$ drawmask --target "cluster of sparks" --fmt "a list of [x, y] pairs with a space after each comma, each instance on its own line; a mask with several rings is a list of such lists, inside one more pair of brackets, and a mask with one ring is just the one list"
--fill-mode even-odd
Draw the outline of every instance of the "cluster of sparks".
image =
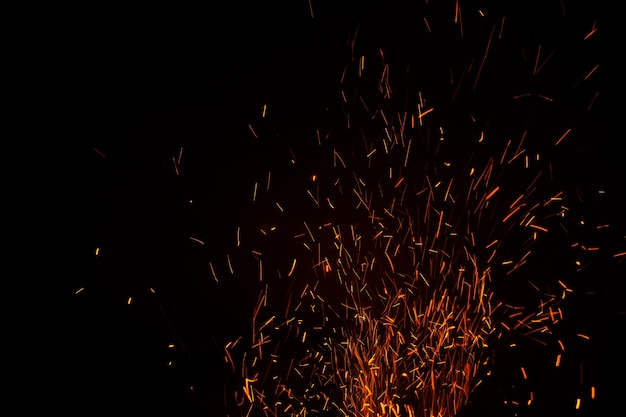
[[[259, 272], [253, 278], [260, 291], [252, 312], [250, 332], [224, 344], [224, 359], [237, 377], [237, 386], [228, 394], [240, 416], [306, 416], [323, 415], [361, 417], [396, 416], [419, 417], [448, 417], [458, 415], [488, 374], [496, 349], [520, 337], [556, 346], [555, 367], [560, 364], [564, 343], [553, 336], [553, 329], [565, 318], [561, 303], [571, 291], [566, 276], [580, 264], [549, 280], [525, 276], [525, 267], [533, 261], [535, 246], [553, 234], [567, 234], [570, 220], [569, 194], [551, 184], [551, 165], [538, 153], [527, 148], [528, 118], [523, 118], [504, 136], [491, 132], [468, 111], [462, 120], [435, 105], [419, 90], [398, 92], [392, 76], [394, 69], [381, 49], [376, 56], [368, 56], [378, 74], [366, 78], [366, 55], [354, 57], [341, 76], [340, 118], [345, 126], [312, 133], [311, 143], [300, 148], [314, 150], [304, 176], [293, 175], [286, 193], [269, 193], [276, 179], [268, 171], [266, 183], [254, 182], [252, 196], [254, 211], [272, 214], [253, 230], [237, 228], [234, 252], [243, 253]], [[478, 80], [492, 43], [502, 36], [505, 18], [498, 29], [495, 25], [483, 49], [484, 56], [470, 62], [459, 79], [451, 79], [454, 96], [466, 89], [479, 96]], [[214, 259], [209, 265], [214, 282], [221, 283], [220, 270], [246, 280], [231, 253], [221, 268]], [[290, 150], [290, 159], [284, 162], [295, 171], [308, 151]], [[560, 133], [550, 138], [552, 146], [561, 146], [573, 129], [568, 126], [559, 126]], [[548, 63], [539, 46], [530, 74], [535, 75]], [[551, 97], [522, 91], [508, 100], [514, 103], [530, 96], [552, 103]], [[249, 125], [253, 141], [268, 141], [254, 122]], [[596, 251], [573, 240], [563, 250]], [[452, 125], [466, 127], [467, 135], [447, 134]], [[521, 288], [532, 295], [517, 299], [512, 293]], [[597, 64], [579, 77], [587, 81], [597, 69]], [[531, 405], [535, 395], [532, 391], [520, 402]], [[183, 150], [174, 160], [177, 176]], [[595, 25], [581, 39], [588, 40], [596, 31]], [[590, 110], [597, 93], [590, 98], [585, 111]], [[366, 81], [373, 82], [375, 88], [361, 87]], [[514, 289], [500, 293], [498, 289], [510, 285]], [[521, 378], [527, 379], [526, 369], [520, 368]], [[261, 114], [265, 122], [267, 109], [264, 105]]]
[[[249, 249], [259, 272], [260, 293], [252, 315], [251, 334], [226, 343], [223, 358], [241, 378], [233, 398], [242, 415], [287, 416], [311, 415], [441, 417], [457, 415], [488, 371], [494, 348], [515, 333], [544, 344], [564, 315], [559, 304], [571, 290], [562, 276], [547, 285], [523, 276], [523, 266], [532, 261], [534, 244], [551, 233], [563, 233], [568, 212], [566, 192], [556, 190], [546, 195], [538, 184], [550, 176], [549, 167], [524, 147], [525, 131], [520, 125], [518, 139], [489, 138], [478, 128], [471, 153], [460, 158], [441, 150], [448, 139], [445, 120], [419, 91], [413, 109], [399, 106], [390, 79], [391, 69], [381, 49], [379, 57], [381, 72], [376, 78], [377, 90], [370, 98], [358, 90], [341, 92], [347, 127], [343, 132], [316, 133], [316, 166], [299, 189], [290, 189], [285, 202], [264, 200], [260, 188], [270, 189], [270, 174], [265, 188], [254, 183], [254, 204], [270, 204], [276, 214], [256, 231], [237, 231], [237, 247], [242, 247], [240, 235], [253, 235], [256, 247]], [[494, 288], [503, 279], [522, 280], [535, 295], [519, 304], [498, 295]], [[352, 74], [359, 79], [365, 71], [365, 57], [359, 57], [344, 72], [341, 83]], [[478, 154], [485, 139], [502, 143], [500, 152], [483, 158]], [[561, 135], [553, 138], [553, 146], [559, 146], [572, 129], [564, 128]], [[559, 349], [555, 365], [559, 367], [563, 343], [556, 339]], [[263, 140], [251, 123], [250, 130], [256, 140]], [[534, 393], [529, 391], [525, 404], [533, 404]], [[234, 275], [236, 269], [228, 257], [228, 270]], [[298, 164], [292, 151], [291, 165]], [[349, 96], [356, 97], [351, 108]], [[267, 273], [275, 266], [277, 274]], [[378, 108], [371, 111], [373, 100]]]

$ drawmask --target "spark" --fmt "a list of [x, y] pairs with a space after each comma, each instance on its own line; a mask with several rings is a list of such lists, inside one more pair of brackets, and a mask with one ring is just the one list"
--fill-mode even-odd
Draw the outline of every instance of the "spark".
[[205, 242], [198, 238], [194, 237], [190, 237], [190, 240], [195, 242], [201, 245], [204, 245], [205, 243]]
[[569, 128], [559, 137], [555, 143], [555, 146], [558, 146], [565, 138], [571, 132], [571, 128]]

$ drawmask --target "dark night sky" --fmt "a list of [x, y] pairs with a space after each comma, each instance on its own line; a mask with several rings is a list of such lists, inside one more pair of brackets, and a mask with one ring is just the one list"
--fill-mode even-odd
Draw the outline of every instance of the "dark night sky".
[[[69, 91], [73, 124], [68, 131], [79, 140], [79, 168], [71, 175], [73, 209], [88, 213], [77, 236], [79, 258], [88, 260], [84, 269], [63, 284], [67, 307], [62, 314], [64, 325], [55, 336], [65, 341], [66, 363], [57, 370], [68, 378], [53, 402], [70, 415], [94, 415], [95, 410], [124, 415], [223, 416], [223, 389], [230, 375], [218, 349], [246, 329], [257, 293], [234, 281], [214, 285], [206, 263], [223, 251], [237, 224], [254, 224], [248, 207], [254, 175], [269, 166], [279, 168], [288, 155], [282, 145], [252, 145], [248, 123], [256, 122], [265, 103], [272, 125], [256, 125], [265, 134], [276, 127], [282, 142], [293, 136], [310, 138], [321, 122], [332, 128], [339, 121], [323, 119], [324, 109], [338, 105], [341, 73], [350, 56], [345, 43], [360, 22], [359, 47], [370, 57], [382, 47], [392, 63], [418, 66], [426, 79], [446, 80], [445, 64], [424, 65], [453, 57], [481, 56], [488, 35], [470, 14], [472, 9], [489, 8], [488, 1], [467, 9], [465, 42], [458, 43], [458, 28], [452, 23], [454, 4], [422, 6], [422, 2], [398, 2], [382, 7], [380, 2], [340, 2], [332, 7], [313, 0], [315, 17], [311, 19], [307, 0], [284, 2], [235, 2], [211, 7], [159, 6], [140, 7], [78, 6], [54, 28], [55, 36], [45, 44], [59, 75], [56, 89]], [[510, 48], [494, 49], [502, 61], [515, 58], [513, 51], [524, 45], [561, 45], [572, 31], [590, 29], [594, 14], [598, 16], [597, 51], [579, 51], [577, 42], [554, 58], [555, 73], [525, 86], [498, 83], [517, 74], [501, 74], [487, 64], [480, 82], [486, 97], [497, 98], [523, 89], [549, 91], [557, 96], [580, 100], [575, 93], [560, 90], [562, 73], [572, 77], [600, 62], [595, 88], [601, 91], [592, 122], [578, 124], [577, 132], [554, 162], [567, 173], [562, 182], [569, 187], [580, 186], [587, 200], [582, 212], [590, 224], [611, 224], [610, 232], [600, 238], [591, 231], [587, 237], [605, 249], [581, 275], [579, 289], [570, 303], [572, 313], [566, 325], [592, 335], [593, 343], [572, 352], [570, 367], [557, 376], [546, 369], [546, 379], [537, 378], [537, 390], [555, 391], [553, 400], [538, 404], [549, 416], [565, 403], [573, 413], [572, 390], [578, 389], [578, 362], [585, 361], [587, 378], [595, 379], [601, 397], [576, 415], [599, 415], [622, 396], [624, 360], [618, 349], [618, 334], [624, 332], [624, 266], [609, 256], [625, 249], [623, 163], [610, 96], [614, 95], [613, 32], [607, 11], [599, 5], [577, 9], [565, 0], [569, 24], [545, 24], [560, 21], [559, 0], [553, 0], [534, 10], [527, 2], [512, 2], [511, 10], [494, 10], [506, 14]], [[453, 105], [444, 101], [451, 96], [427, 85], [422, 90], [443, 106], [470, 106], [482, 115], [506, 126], [506, 111], [492, 113], [487, 99], [475, 102], [463, 95]], [[466, 415], [496, 415], [500, 410], [487, 390], [478, 393]], [[435, 42], [415, 42], [414, 26], [423, 26], [419, 13], [426, 11], [434, 28], [449, 35], [434, 37]], [[174, 174], [173, 161], [183, 147], [179, 177]], [[572, 116], [539, 113], [535, 117], [558, 118]], [[206, 241], [202, 247], [189, 240], [194, 235]], [[604, 199], [592, 194], [600, 188], [608, 190]], [[552, 377], [564, 384], [560, 389], [550, 385]], [[607, 382], [617, 374], [618, 383]]]

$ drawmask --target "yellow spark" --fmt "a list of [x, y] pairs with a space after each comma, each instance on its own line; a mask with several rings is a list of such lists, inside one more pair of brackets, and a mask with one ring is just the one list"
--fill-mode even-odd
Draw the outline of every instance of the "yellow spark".
[[290, 277], [293, 273], [295, 269], [297, 261], [296, 257], [295, 259], [294, 257], [291, 268], [288, 273], [287, 276]]

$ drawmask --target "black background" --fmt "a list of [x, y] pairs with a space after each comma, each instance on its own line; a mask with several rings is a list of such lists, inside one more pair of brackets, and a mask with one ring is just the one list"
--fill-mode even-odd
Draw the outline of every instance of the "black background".
[[[323, 110], [339, 101], [341, 71], [350, 57], [346, 43], [359, 23], [361, 51], [371, 57], [382, 47], [391, 61], [418, 65], [426, 78], [445, 79], [438, 64], [426, 65], [422, 61], [482, 55], [490, 26], [474, 24], [478, 8], [507, 16], [506, 33], [515, 48], [540, 44], [562, 48], [554, 63], [558, 73], [575, 78], [599, 62], [593, 88], [600, 90], [591, 122], [578, 125], [577, 133], [553, 160], [569, 174], [561, 181], [584, 191], [585, 205], [580, 211], [590, 225], [611, 224], [610, 233], [588, 232], [587, 239], [603, 248], [583, 274], [571, 303], [566, 329], [592, 335], [591, 344], [573, 340], [564, 370], [534, 368], [533, 383], [539, 398], [533, 408], [518, 410], [521, 415], [602, 415], [612, 407], [621, 407], [624, 362], [619, 340], [624, 330], [624, 269], [611, 254], [624, 251], [623, 154], [617, 129], [620, 107], [611, 101], [622, 80], [615, 75], [616, 29], [602, 3], [576, 5], [564, 1], [567, 19], [562, 19], [560, 2], [511, 2], [506, 7], [480, 2], [463, 4], [466, 22], [463, 44], [458, 42], [458, 25], [453, 24], [454, 1], [427, 5], [415, 2], [313, 2], [313, 19], [306, 0], [286, 2], [237, 2], [188, 7], [180, 4], [146, 5], [86, 5], [50, 10], [52, 18], [37, 41], [46, 94], [41, 106], [60, 111], [55, 124], [67, 126], [56, 146], [67, 146], [76, 158], [62, 167], [69, 190], [60, 200], [67, 218], [78, 230], [66, 255], [74, 259], [53, 287], [61, 289], [59, 313], [43, 317], [47, 343], [61, 348], [53, 369], [40, 382], [50, 407], [71, 415], [95, 415], [103, 412], [127, 415], [224, 416], [224, 387], [231, 374], [222, 359], [221, 346], [245, 331], [257, 293], [234, 281], [215, 286], [206, 264], [225, 248], [245, 213], [241, 207], [249, 204], [251, 179], [262, 167], [277, 165], [287, 157], [281, 147], [252, 145], [248, 124], [258, 120], [263, 104], [283, 137], [312, 136]], [[494, 82], [504, 76], [487, 65], [478, 85], [494, 98], [521, 90], [548, 91], [563, 98], [571, 93], [559, 90], [560, 75], [549, 75], [525, 86]], [[507, 377], [503, 375], [473, 397], [466, 415], [513, 415], [514, 411], [500, 404]], [[434, 31], [444, 35], [416, 43], [415, 26], [423, 26], [420, 13], [428, 15]], [[592, 46], [568, 39], [571, 33], [584, 33], [596, 19], [599, 30]], [[573, 401], [592, 385], [598, 386], [598, 400], [585, 400], [582, 409], [574, 412]], [[454, 105], [469, 106], [488, 117], [489, 101], [475, 102], [462, 95]], [[443, 102], [451, 95], [424, 87], [425, 94]], [[179, 176], [175, 175], [173, 161], [183, 147]], [[578, 384], [580, 362], [585, 363], [585, 384]], [[188, 236], [200, 237], [207, 243], [199, 248]], [[515, 50], [503, 48], [491, 52], [501, 57]], [[597, 189], [605, 189], [608, 195], [599, 199]]]

